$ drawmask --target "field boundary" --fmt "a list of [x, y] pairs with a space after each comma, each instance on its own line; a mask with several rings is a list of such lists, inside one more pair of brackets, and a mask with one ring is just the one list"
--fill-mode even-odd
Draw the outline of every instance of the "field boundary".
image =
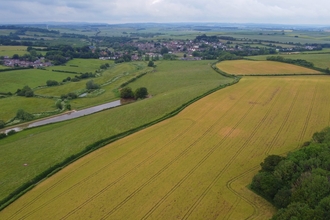
[[240, 81], [241, 77], [229, 74], [222, 71], [218, 69], [215, 65], [218, 62], [214, 62], [211, 66], [216, 72], [226, 77], [234, 79], [231, 83], [222, 84], [200, 95], [181, 105], [181, 106], [160, 118], [124, 132], [102, 139], [87, 146], [81, 151], [75, 154], [70, 156], [62, 161], [47, 169], [29, 181], [25, 183], [19, 187], [2, 200], [0, 202], [0, 211], [1, 211], [20, 197], [24, 194], [32, 189], [40, 183], [64, 168], [81, 158], [96, 150], [125, 137], [149, 127], [172, 117], [178, 114], [182, 111], [187, 107], [197, 101], [219, 90], [235, 84]]

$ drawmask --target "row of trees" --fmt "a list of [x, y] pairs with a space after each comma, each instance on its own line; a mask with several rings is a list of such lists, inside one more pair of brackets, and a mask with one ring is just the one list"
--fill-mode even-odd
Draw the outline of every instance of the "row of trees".
[[134, 93], [130, 87], [125, 87], [120, 90], [120, 97], [123, 99], [143, 99], [147, 97], [148, 93], [147, 88], [143, 87], [137, 88]]
[[300, 150], [290, 153], [285, 157], [274, 155], [268, 156], [261, 165], [261, 169], [257, 175], [253, 179], [251, 185], [252, 189], [273, 203], [279, 210], [273, 217], [274, 220], [297, 219], [329, 219], [330, 215], [330, 128], [326, 128], [320, 132], [315, 133], [311, 142], [307, 142]]
[[266, 58], [266, 59], [270, 61], [274, 61], [288, 63], [302, 66], [310, 68], [313, 68], [314, 67], [314, 63], [301, 59], [295, 59], [285, 58], [281, 56], [270, 56]]

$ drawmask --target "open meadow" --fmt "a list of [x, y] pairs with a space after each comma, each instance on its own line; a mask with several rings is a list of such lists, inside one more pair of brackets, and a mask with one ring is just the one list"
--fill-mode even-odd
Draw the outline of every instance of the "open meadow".
[[45, 86], [47, 80], [55, 80], [60, 82], [68, 77], [73, 77], [74, 75], [72, 74], [59, 72], [55, 72], [39, 69], [25, 69], [23, 70], [17, 70], [2, 72], [0, 72], [0, 79], [1, 83], [0, 92], [9, 92], [14, 93], [18, 90], [16, 89], [21, 89], [26, 85], [30, 87], [30, 88], [34, 88], [38, 86]]
[[221, 62], [216, 65], [219, 69], [227, 73], [237, 75], [269, 75], [298, 74], [320, 74], [320, 72], [318, 71], [290, 64], [283, 63], [271, 61], [261, 61], [239, 60], [235, 60], [233, 61], [225, 61]]
[[[269, 219], [275, 210], [263, 199], [246, 188], [265, 157], [270, 154], [284, 154], [301, 146], [306, 141], [310, 140], [313, 133], [330, 124], [330, 97], [328, 96], [330, 80], [327, 76], [287, 76], [285, 77], [244, 77], [239, 83], [216, 92], [196, 102], [174, 117], [111, 144], [75, 162], [40, 184], [5, 209], [0, 214], [0, 219], [33, 219], [40, 218], [79, 219], [83, 218], [102, 219]], [[18, 175], [23, 171], [27, 172], [40, 164], [46, 167], [46, 162], [38, 161], [37, 156], [30, 159], [26, 156], [19, 158], [17, 154], [20, 148], [27, 148], [18, 143], [32, 141], [35, 136], [46, 135], [47, 126], [22, 132], [15, 137], [17, 147], [11, 146], [9, 137], [2, 147], [0, 156], [5, 154], [4, 149], [14, 148], [16, 160], [1, 160], [1, 167], [8, 167]], [[61, 142], [62, 134], [59, 128], [64, 129], [89, 118], [89, 128], [97, 124], [96, 116], [50, 125], [57, 134], [56, 142]], [[57, 147], [55, 142], [44, 141], [43, 154], [51, 155], [50, 148], [54, 152]], [[147, 108], [149, 100], [140, 102], [150, 111], [154, 108]], [[106, 128], [96, 125], [100, 132]], [[8, 179], [1, 176], [2, 183]], [[6, 157], [14, 157], [8, 152]], [[118, 107], [116, 110], [126, 111]]]
[[27, 50], [27, 46], [0, 46], [0, 56], [7, 56], [11, 57], [15, 54], [21, 55], [20, 56], [28, 53]]
[[[156, 72], [149, 73], [133, 83], [129, 84], [132, 88], [142, 85], [149, 89], [153, 98], [138, 101], [134, 103], [76, 119], [26, 130], [9, 137], [0, 140], [0, 181], [1, 188], [0, 193], [0, 200], [7, 196], [13, 191], [24, 183], [33, 178], [48, 168], [81, 151], [87, 146], [100, 140], [148, 123], [157, 119], [169, 113], [178, 108], [185, 103], [220, 85], [231, 82], [233, 80], [222, 76], [210, 68], [210, 61], [183, 62], [181, 61], [170, 61], [159, 64]], [[161, 80], [166, 80], [167, 82], [160, 85]], [[141, 84], [139, 83], [143, 79], [145, 83]], [[23, 166], [26, 162], [29, 166]], [[187, 79], [197, 79], [190, 81]]]
[[[302, 59], [313, 63], [315, 67], [324, 68], [322, 69], [330, 68], [330, 54], [326, 54], [304, 53], [294, 53], [292, 54], [279, 54], [279, 56], [281, 56], [285, 58], [294, 59]], [[266, 60], [269, 55], [264, 55], [260, 56], [249, 56], [248, 58], [250, 59], [257, 60], [261, 61]]]

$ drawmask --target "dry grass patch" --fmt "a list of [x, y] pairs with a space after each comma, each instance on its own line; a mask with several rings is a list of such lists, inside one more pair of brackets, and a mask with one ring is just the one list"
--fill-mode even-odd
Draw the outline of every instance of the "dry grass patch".
[[275, 74], [273, 75], [280, 74], [278, 75], [287, 74], [320, 74], [320, 72], [318, 71], [290, 64], [283, 63], [271, 61], [260, 61], [240, 60], [236, 60], [234, 61], [224, 61], [217, 64], [218, 68], [223, 71], [230, 74], [241, 75], [270, 75]]

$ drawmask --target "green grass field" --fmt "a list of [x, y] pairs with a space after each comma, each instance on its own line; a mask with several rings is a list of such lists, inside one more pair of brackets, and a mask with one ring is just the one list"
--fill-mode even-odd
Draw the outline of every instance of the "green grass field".
[[113, 61], [109, 60], [90, 59], [75, 59], [68, 61], [65, 65], [59, 66], [51, 66], [46, 69], [53, 70], [69, 71], [81, 73], [90, 72], [94, 73], [97, 70], [99, 70], [101, 65], [104, 64], [108, 63], [109, 65], [113, 64]]
[[31, 97], [29, 98], [17, 96], [13, 96], [6, 98], [0, 99], [0, 104], [1, 108], [0, 115], [0, 120], [7, 121], [13, 118], [16, 114], [18, 109], [22, 109], [30, 113], [37, 113], [56, 110], [55, 104], [55, 100]]
[[[127, 105], [88, 116], [68, 121], [36, 128], [24, 131], [4, 139], [0, 140], [0, 162], [0, 182], [2, 190], [0, 192], [0, 201], [12, 191], [47, 168], [63, 160], [69, 156], [80, 151], [90, 144], [102, 139], [136, 127], [159, 118], [179, 107], [184, 103], [222, 84], [230, 82], [233, 80], [224, 77], [214, 71], [210, 67], [210, 61], [201, 61], [191, 62], [173, 61], [163, 62], [157, 67], [156, 72], [144, 76], [130, 85], [133, 89], [141, 85], [145, 86], [153, 96], [152, 98], [140, 101]], [[23, 166], [24, 163], [28, 163], [28, 166]]]
[[32, 88], [34, 88], [38, 86], [46, 85], [46, 81], [49, 80], [55, 80], [60, 82], [64, 79], [70, 76], [70, 77], [75, 76], [72, 74], [55, 72], [37, 69], [28, 69], [24, 70], [19, 70], [3, 72], [0, 72], [0, 92], [11, 92], [13, 93], [17, 91], [17, 89], [20, 89], [27, 85]]
[[[263, 199], [247, 189], [252, 177], [259, 170], [259, 165], [268, 154], [284, 154], [297, 148], [310, 139], [313, 133], [330, 124], [330, 99], [328, 95], [330, 80], [327, 76], [302, 76], [286, 77], [245, 77], [237, 84], [214, 93], [193, 104], [176, 116], [111, 144], [79, 160], [62, 170], [27, 193], [0, 213], [0, 219], [35, 219], [41, 216], [45, 218], [81, 219], [86, 217], [94, 219], [270, 219], [275, 209]], [[26, 172], [39, 164], [36, 159], [30, 160], [26, 157], [21, 161], [15, 154], [15, 160], [10, 158], [13, 166], [17, 167]], [[38, 133], [46, 132], [46, 126], [17, 135], [21, 140], [30, 141]], [[55, 143], [47, 147], [47, 140], [42, 139], [45, 144], [42, 155], [51, 155], [49, 148], [55, 153]], [[61, 141], [63, 133], [57, 133], [57, 142]], [[62, 125], [63, 130], [71, 126], [67, 122]], [[97, 125], [99, 133], [103, 129]], [[57, 132], [55, 124], [52, 131]], [[148, 103], [139, 102], [147, 107]], [[14, 156], [8, 153], [1, 155]], [[148, 114], [153, 110], [149, 107]], [[14, 171], [18, 175], [19, 169]]]
[[7, 56], [11, 57], [15, 54], [22, 55], [29, 53], [27, 51], [27, 46], [0, 46], [0, 56]]
[[[328, 54], [311, 54], [302, 53], [298, 54], [278, 54], [281, 56], [285, 58], [296, 59], [303, 59], [313, 63], [315, 67], [324, 68], [322, 69], [330, 68], [330, 55]], [[260, 56], [250, 56], [246, 58], [257, 60], [266, 60], [266, 58], [270, 55], [264, 55]]]

